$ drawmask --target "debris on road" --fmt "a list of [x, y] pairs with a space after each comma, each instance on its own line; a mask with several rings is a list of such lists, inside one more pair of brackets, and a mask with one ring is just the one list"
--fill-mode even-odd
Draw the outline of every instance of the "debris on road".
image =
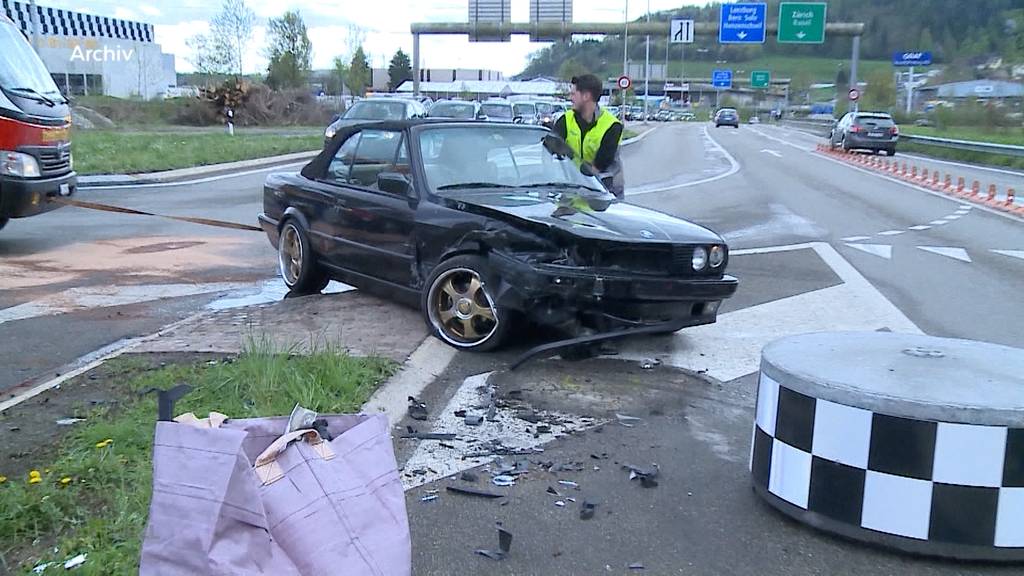
[[563, 501], [559, 500], [554, 503], [556, 507], [565, 507], [566, 505], [567, 504]]
[[48, 562], [46, 563], [40, 564], [33, 568], [32, 572], [36, 574], [40, 574], [47, 570], [51, 566], [56, 563], [52, 562]]
[[579, 484], [575, 482], [571, 481], [562, 480], [558, 481], [558, 483], [563, 486], [570, 487], [575, 489], [579, 489]]
[[484, 417], [479, 415], [466, 415], [465, 418], [465, 424], [469, 426], [479, 426], [483, 424]]
[[460, 486], [447, 486], [446, 490], [453, 493], [492, 499], [503, 498], [505, 495], [490, 492], [470, 487]]
[[513, 537], [512, 533], [498, 526], [499, 546], [499, 550], [497, 551], [486, 550], [480, 549], [475, 551], [476, 554], [482, 555], [496, 561], [501, 561], [510, 553], [511, 545]]
[[626, 427], [632, 427], [638, 422], [642, 421], [642, 419], [637, 417], [615, 413], [616, 418], [620, 424]]
[[595, 514], [596, 504], [590, 502], [585, 499], [581, 505], [580, 514], [580, 520], [589, 520], [594, 518]]
[[643, 488], [654, 488], [658, 486], [658, 483], [656, 479], [660, 471], [657, 464], [653, 464], [651, 468], [647, 469], [638, 467], [632, 465], [626, 464], [622, 468], [630, 471], [630, 480], [639, 479]]
[[630, 570], [645, 570], [645, 566], [641, 563], [633, 563], [628, 566], [629, 571]]
[[69, 560], [63, 565], [66, 570], [70, 570], [82, 565], [86, 562], [87, 558], [87, 554], [81, 554]]
[[513, 476], [504, 475], [500, 476], [497, 476], [492, 479], [492, 483], [497, 486], [502, 487], [509, 487], [515, 485], [515, 479]]
[[415, 397], [410, 396], [408, 397], [409, 405], [408, 412], [410, 417], [415, 420], [425, 421], [428, 417], [427, 406], [426, 404], [416, 399]]
[[646, 370], [650, 370], [662, 364], [661, 360], [655, 359], [644, 359], [640, 365], [642, 369]]
[[440, 497], [436, 494], [428, 494], [430, 495], [426, 495], [421, 498], [421, 502], [430, 502], [438, 499]]
[[454, 411], [454, 415], [458, 418], [465, 418], [467, 414], [467, 410], [461, 409], [459, 410]]
[[560, 496], [560, 493], [554, 488], [550, 486], [549, 486], [546, 491], [549, 495], [550, 494], [557, 496]]
[[537, 434], [547, 434], [551, 433], [551, 427], [547, 425], [537, 425], [536, 430]]
[[440, 433], [407, 433], [400, 436], [403, 439], [436, 440], [441, 441], [445, 441], [456, 440], [456, 434]]
[[55, 422], [59, 426], [71, 426], [80, 422], [83, 422], [87, 419], [81, 418], [63, 418], [65, 419], [60, 419]]
[[470, 471], [465, 471], [461, 473], [460, 478], [463, 481], [467, 482], [476, 483], [479, 479], [478, 475]]

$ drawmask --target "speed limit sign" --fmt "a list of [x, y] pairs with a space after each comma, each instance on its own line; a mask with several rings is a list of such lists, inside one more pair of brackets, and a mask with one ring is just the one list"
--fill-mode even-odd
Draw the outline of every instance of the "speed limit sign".
[[859, 98], [860, 94], [858, 89], [854, 88], [853, 88], [849, 90], [848, 96], [850, 101], [857, 101]]
[[620, 89], [624, 90], [628, 90], [632, 84], [631, 80], [628, 76], [624, 75], [619, 77], [617, 81], [617, 85]]

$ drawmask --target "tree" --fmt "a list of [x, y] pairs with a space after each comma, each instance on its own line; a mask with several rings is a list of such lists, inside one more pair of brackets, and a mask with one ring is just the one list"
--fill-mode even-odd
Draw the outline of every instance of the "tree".
[[311, 67], [312, 55], [312, 47], [304, 21], [298, 12], [288, 11], [281, 18], [269, 20], [269, 44], [267, 55], [269, 59], [267, 84], [275, 89], [303, 87]]
[[352, 96], [364, 96], [367, 88], [371, 80], [371, 70], [364, 51], [360, 45], [355, 51], [350, 62], [345, 83], [349, 89]]
[[389, 91], [395, 91], [404, 81], [412, 79], [412, 71], [411, 62], [409, 56], [399, 49], [396, 53], [391, 61], [388, 69], [389, 79]]
[[574, 58], [570, 58], [562, 62], [561, 66], [559, 67], [558, 76], [561, 80], [569, 81], [574, 77], [590, 73], [589, 70], [582, 64]]
[[892, 73], [887, 69], [880, 69], [867, 77], [867, 87], [863, 96], [862, 104], [865, 109], [880, 110], [889, 110], [897, 105], [896, 98], [896, 90], [895, 81]]
[[348, 65], [342, 57], [334, 57], [332, 65], [331, 79], [332, 93], [343, 96], [345, 84], [347, 78], [349, 67]]
[[221, 11], [212, 21], [212, 30], [214, 35], [222, 40], [231, 54], [231, 63], [233, 68], [239, 75], [243, 75], [243, 55], [252, 38], [256, 15], [254, 11], [248, 7], [244, 0], [224, 0]]
[[225, 45], [212, 34], [196, 34], [185, 41], [192, 53], [189, 59], [199, 74], [206, 75], [227, 74], [231, 67], [230, 55]]

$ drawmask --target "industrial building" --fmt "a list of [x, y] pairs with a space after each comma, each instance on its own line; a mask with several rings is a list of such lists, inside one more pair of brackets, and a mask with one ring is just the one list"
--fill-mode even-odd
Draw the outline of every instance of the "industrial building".
[[73, 95], [99, 94], [124, 98], [135, 97], [149, 99], [163, 96], [169, 87], [176, 86], [175, 60], [173, 55], [163, 53], [160, 45], [155, 43], [153, 26], [149, 24], [37, 5], [34, 20], [28, 1], [0, 0], [3, 12], [12, 19], [30, 41], [35, 41], [37, 51], [60, 89], [66, 94]]

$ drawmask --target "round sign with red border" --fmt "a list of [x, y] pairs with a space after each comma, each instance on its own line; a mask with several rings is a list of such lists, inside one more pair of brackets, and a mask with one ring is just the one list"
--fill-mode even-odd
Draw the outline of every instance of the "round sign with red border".
[[857, 101], [858, 100], [860, 95], [859, 90], [855, 88], [851, 88], [849, 91], [848, 96], [849, 96], [849, 100], [853, 101]]
[[619, 77], [617, 81], [617, 85], [620, 89], [624, 90], [628, 90], [632, 85], [631, 79], [627, 76], [624, 75]]

